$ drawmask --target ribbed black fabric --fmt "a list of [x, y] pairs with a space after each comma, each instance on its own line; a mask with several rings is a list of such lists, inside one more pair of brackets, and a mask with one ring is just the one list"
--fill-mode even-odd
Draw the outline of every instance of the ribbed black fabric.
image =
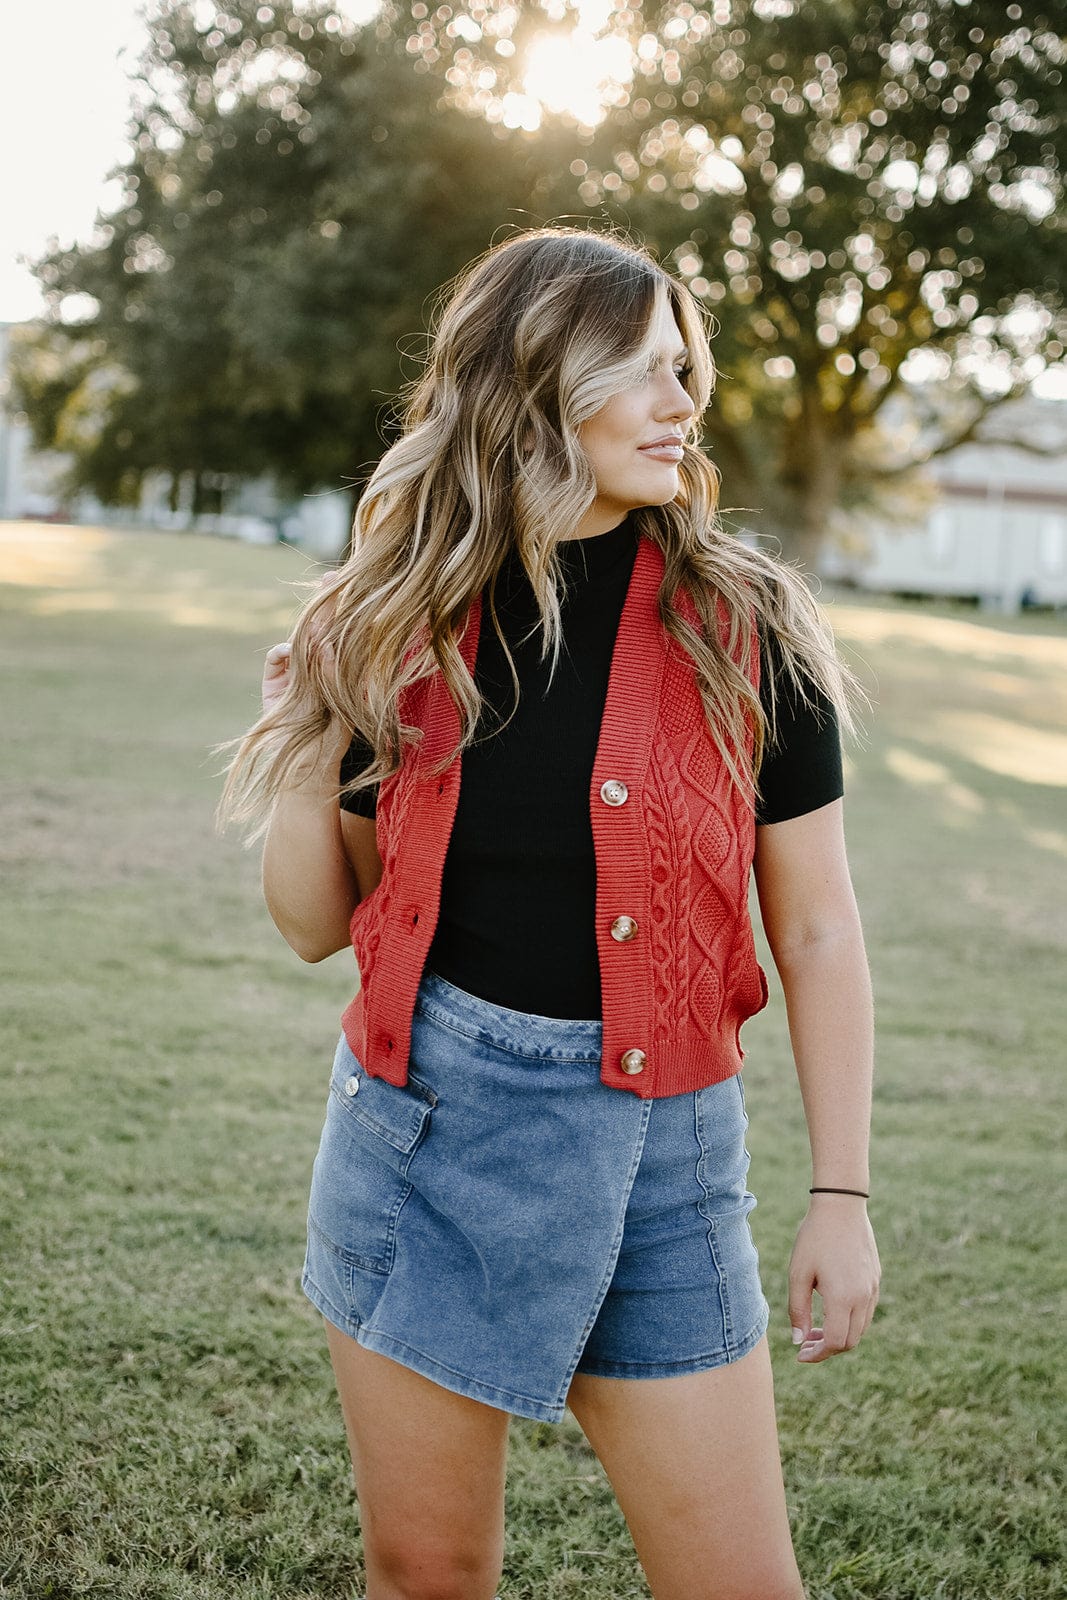
[[[513, 655], [521, 689], [517, 708], [504, 728], [515, 694], [506, 659], [485, 605], [474, 679], [487, 700], [475, 744], [464, 751], [460, 796], [442, 879], [439, 917], [427, 967], [464, 990], [513, 1009], [572, 1019], [601, 1016], [599, 967], [594, 930], [596, 867], [589, 810], [589, 790], [617, 630], [639, 543], [632, 517], [607, 534], [565, 543], [560, 550], [568, 577], [568, 594], [561, 607], [565, 645], [550, 688], [549, 661], [539, 662], [541, 641], [536, 602], [518, 558], [509, 554], [497, 584], [496, 609]], [[837, 720], [831, 704], [818, 696], [818, 711], [798, 702], [787, 682], [779, 684], [777, 747], [763, 760], [758, 823], [780, 822], [826, 805], [844, 792]], [[356, 775], [370, 761], [369, 747], [357, 736], [342, 763], [342, 781]], [[376, 793], [373, 787], [345, 801], [346, 809], [373, 817]], [[761, 679], [777, 665], [775, 647], [764, 637]]]

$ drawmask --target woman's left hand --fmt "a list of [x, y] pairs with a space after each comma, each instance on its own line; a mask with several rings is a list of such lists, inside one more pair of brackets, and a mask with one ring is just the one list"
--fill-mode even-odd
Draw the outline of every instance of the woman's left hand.
[[[798, 1231], [789, 1267], [789, 1310], [794, 1342], [800, 1345], [798, 1360], [815, 1363], [855, 1347], [872, 1320], [879, 1293], [880, 1264], [874, 1236], [863, 1199], [847, 1195], [813, 1195], [806, 1215]], [[812, 1293], [818, 1290], [823, 1308], [823, 1327], [812, 1327]]]

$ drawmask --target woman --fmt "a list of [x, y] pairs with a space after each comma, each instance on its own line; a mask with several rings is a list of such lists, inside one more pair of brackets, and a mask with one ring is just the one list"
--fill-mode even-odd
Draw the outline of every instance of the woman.
[[265, 901], [284, 938], [308, 962], [353, 945], [361, 988], [345, 1013], [311, 1193], [304, 1289], [323, 1314], [352, 1454], [365, 1546], [368, 1600], [492, 1600], [501, 1571], [507, 1416], [577, 1417], [616, 1490], [655, 1600], [782, 1600], [802, 1596], [785, 1504], [758, 1259], [751, 1238], [739, 1026], [767, 1000], [746, 908], [750, 867], [785, 998], [813, 1156], [813, 1190], [791, 1259], [788, 1308], [799, 1361], [817, 1362], [855, 1347], [874, 1315], [880, 1266], [865, 1206], [872, 1064], [870, 983], [843, 842], [839, 726], [850, 727], [847, 680], [808, 588], [791, 568], [724, 535], [716, 521], [718, 474], [696, 444], [715, 373], [698, 302], [643, 250], [616, 236], [552, 227], [515, 235], [477, 259], [454, 283], [395, 441], [360, 497], [350, 558], [306, 604], [290, 641], [267, 652], [263, 714], [234, 757], [223, 809], [244, 817], [270, 806], [263, 858]]

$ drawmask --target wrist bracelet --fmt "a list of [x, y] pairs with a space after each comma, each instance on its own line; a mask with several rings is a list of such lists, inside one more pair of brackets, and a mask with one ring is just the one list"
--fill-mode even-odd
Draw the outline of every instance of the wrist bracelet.
[[868, 1192], [851, 1189], [825, 1188], [823, 1187], [813, 1187], [809, 1189], [809, 1193], [813, 1194], [818, 1193], [833, 1193], [853, 1195], [867, 1199], [870, 1197]]

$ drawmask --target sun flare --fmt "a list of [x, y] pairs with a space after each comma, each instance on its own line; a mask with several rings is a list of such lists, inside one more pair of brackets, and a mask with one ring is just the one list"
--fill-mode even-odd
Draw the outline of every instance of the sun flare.
[[538, 127], [543, 109], [568, 114], [590, 128], [602, 121], [613, 90], [633, 80], [633, 52], [628, 39], [617, 35], [596, 38], [596, 31], [604, 25], [603, 6], [578, 7], [581, 23], [568, 33], [546, 32], [537, 35], [526, 50], [521, 95], [511, 95], [513, 117], [524, 127]]

